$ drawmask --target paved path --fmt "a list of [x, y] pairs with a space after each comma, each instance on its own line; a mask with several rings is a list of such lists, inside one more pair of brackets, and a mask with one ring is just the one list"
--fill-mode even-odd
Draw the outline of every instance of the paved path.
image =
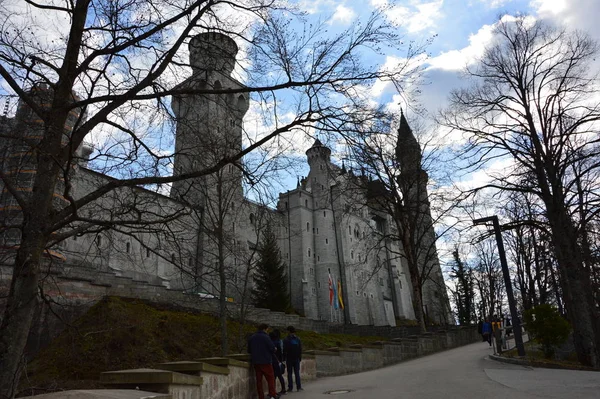
[[[283, 398], [288, 399], [338, 398], [343, 399], [413, 399], [441, 398], [439, 399], [466, 398], [484, 399], [497, 398], [524, 399], [543, 398], [600, 398], [600, 372], [558, 370], [526, 367], [502, 363], [489, 359], [488, 355], [493, 353], [486, 343], [476, 343], [380, 369], [362, 373], [335, 377], [323, 378], [304, 384], [304, 391], [290, 393]], [[351, 390], [347, 393], [334, 395], [326, 393], [334, 390]]]

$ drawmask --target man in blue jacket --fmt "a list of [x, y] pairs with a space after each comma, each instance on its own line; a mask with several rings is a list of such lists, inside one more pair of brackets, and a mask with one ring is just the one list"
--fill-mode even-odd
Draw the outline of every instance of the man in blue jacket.
[[284, 340], [283, 345], [283, 356], [286, 361], [288, 372], [288, 391], [293, 392], [293, 388], [292, 371], [294, 374], [297, 390], [302, 391], [300, 376], [300, 364], [302, 356], [302, 345], [299, 337], [295, 334], [296, 330], [293, 326], [288, 326], [287, 330], [289, 334]]
[[254, 368], [256, 375], [256, 380], [258, 399], [265, 399], [263, 387], [263, 375], [267, 381], [270, 399], [278, 399], [275, 386], [274, 372], [272, 366], [272, 358], [275, 351], [275, 346], [267, 333], [268, 325], [263, 323], [258, 326], [258, 331], [249, 338], [248, 343], [248, 352], [251, 356], [251, 362]]

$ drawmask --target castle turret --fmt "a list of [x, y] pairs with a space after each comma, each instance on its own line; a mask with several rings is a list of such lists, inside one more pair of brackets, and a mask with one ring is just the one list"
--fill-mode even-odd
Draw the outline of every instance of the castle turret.
[[[401, 172], [398, 178], [398, 184], [403, 193], [404, 208], [409, 216], [410, 224], [417, 230], [412, 233], [411, 241], [415, 248], [404, 248], [405, 251], [412, 251], [411, 258], [415, 259], [421, 274], [420, 278], [426, 277], [427, 281], [422, 285], [422, 293], [425, 316], [429, 321], [443, 324], [448, 322], [448, 299], [444, 288], [445, 286], [435, 244], [436, 238], [427, 190], [428, 174], [422, 169], [422, 159], [421, 148], [412, 131], [403, 113], [401, 113], [396, 150], [396, 159], [400, 167]], [[413, 284], [418, 284], [417, 279], [413, 279]]]
[[[236, 62], [237, 46], [234, 40], [223, 34], [208, 31], [192, 38], [189, 45], [190, 53], [190, 63], [193, 73], [191, 77], [179, 86], [183, 89], [189, 89], [197, 93], [173, 96], [172, 107], [177, 119], [174, 170], [175, 175], [193, 173], [215, 165], [240, 152], [242, 148], [242, 120], [249, 107], [249, 99], [247, 93], [240, 93], [245, 87], [231, 76]], [[242, 197], [242, 176], [239, 165], [229, 164], [213, 175], [174, 182], [171, 192], [172, 197], [182, 199], [194, 205], [202, 206], [208, 197], [213, 195], [208, 193], [216, 187], [225, 187], [228, 197], [233, 189], [240, 201]]]

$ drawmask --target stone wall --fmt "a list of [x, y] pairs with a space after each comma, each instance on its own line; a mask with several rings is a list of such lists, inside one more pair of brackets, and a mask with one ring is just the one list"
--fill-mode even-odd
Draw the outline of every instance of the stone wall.
[[[161, 393], [171, 393], [173, 398], [216, 399], [224, 398], [235, 399], [257, 398], [254, 373], [249, 362], [247, 353], [220, 358], [209, 358], [194, 362], [183, 362], [165, 363], [160, 366], [165, 370], [151, 370], [147, 369], [127, 370], [103, 373], [100, 380], [112, 388], [130, 388]], [[381, 341], [366, 345], [355, 345], [349, 348], [331, 348], [327, 350], [305, 351], [301, 365], [301, 378], [303, 382], [319, 377], [341, 375], [371, 370], [433, 353], [476, 342], [480, 339], [475, 328], [468, 327], [404, 338], [396, 338], [390, 341]], [[276, 382], [278, 390], [280, 384]]]

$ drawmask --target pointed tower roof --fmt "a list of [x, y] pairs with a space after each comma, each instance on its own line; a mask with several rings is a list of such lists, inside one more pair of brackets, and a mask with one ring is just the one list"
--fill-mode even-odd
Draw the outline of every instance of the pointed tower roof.
[[396, 151], [396, 156], [402, 169], [420, 169], [421, 157], [421, 148], [412, 131], [401, 109], [400, 124], [399, 123]]

